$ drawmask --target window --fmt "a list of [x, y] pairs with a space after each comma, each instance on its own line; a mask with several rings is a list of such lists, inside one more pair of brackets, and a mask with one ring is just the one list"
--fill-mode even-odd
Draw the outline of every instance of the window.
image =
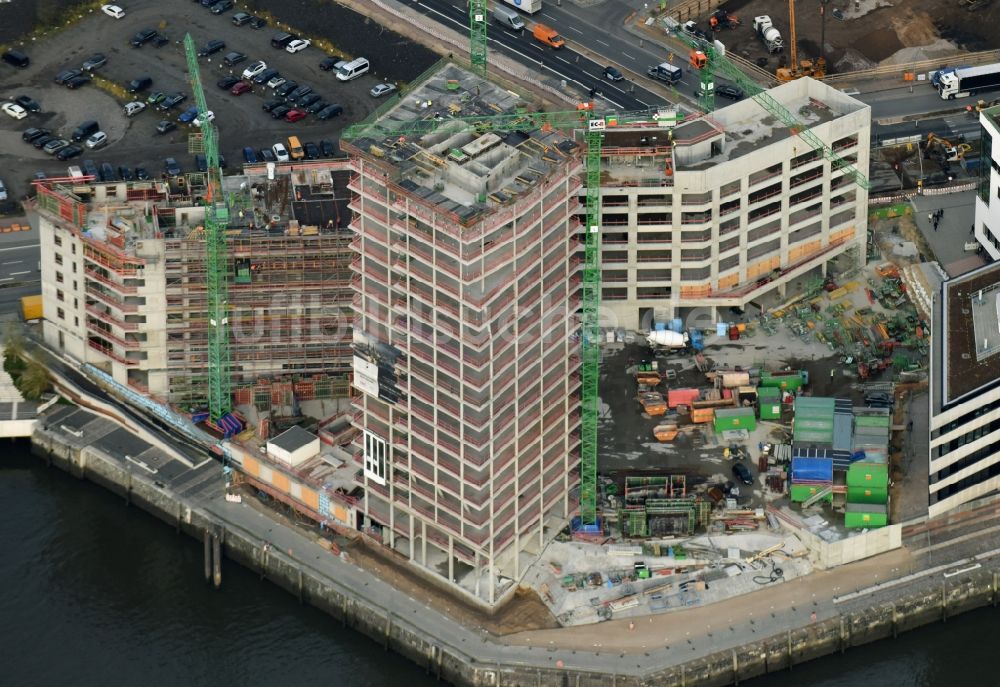
[[[980, 170], [986, 170], [986, 165], [993, 162], [991, 157], [992, 149], [992, 137], [985, 127], [981, 127], [981, 137]], [[978, 192], [979, 197], [984, 203], [989, 204], [990, 197], [989, 192], [991, 176], [988, 171], [981, 171]]]
[[77, 251], [76, 250], [76, 244], [71, 244], [71, 253], [75, 255]]
[[73, 273], [76, 273], [77, 271], [77, 263], [73, 262], [72, 265], [72, 269]]
[[62, 239], [60, 236], [56, 235], [54, 237], [54, 244], [57, 246], [62, 246]]
[[65, 319], [65, 314], [63, 308], [57, 308], [57, 317], [60, 319]]
[[64, 278], [62, 272], [57, 271], [56, 276], [56, 282], [59, 283], [64, 283]]
[[61, 290], [57, 290], [57, 300], [61, 302], [65, 300], [64, 296], [64, 292]]
[[63, 264], [63, 259], [61, 254], [56, 252], [55, 257], [55, 262], [58, 266]]
[[365, 429], [364, 436], [364, 471], [366, 476], [373, 481], [381, 485], [385, 485], [386, 463], [386, 441]]

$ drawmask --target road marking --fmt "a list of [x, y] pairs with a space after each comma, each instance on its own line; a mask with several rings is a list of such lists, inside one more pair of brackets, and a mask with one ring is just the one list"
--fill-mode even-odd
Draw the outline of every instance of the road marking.
[[0, 248], [0, 252], [19, 250], [25, 250], [39, 247], [40, 244], [36, 243], [31, 243], [20, 246], [4, 248]]
[[11, 277], [7, 278], [0, 278], [0, 282], [13, 281], [13, 278]]
[[611, 46], [607, 43], [603, 41], [599, 40], [595, 40], [595, 42], [605, 46], [605, 47], [609, 47]]
[[18, 264], [23, 262], [25, 261], [20, 260], [16, 260], [14, 261], [8, 261], [1, 263], [0, 264], [7, 265]]
[[13, 272], [9, 273], [13, 276], [16, 276], [31, 273], [28, 271], [21, 271], [19, 272]]
[[624, 56], [630, 58], [628, 59], [636, 60], [636, 58], [626, 53], [622, 52], [621, 54]]
[[567, 60], [566, 59], [561, 57], [557, 57], [558, 60], [561, 61], [566, 64], [572, 66], [572, 63], [571, 63]]
[[583, 35], [583, 32], [575, 27], [570, 26], [566, 28], [568, 28], [576, 32], [581, 35]]

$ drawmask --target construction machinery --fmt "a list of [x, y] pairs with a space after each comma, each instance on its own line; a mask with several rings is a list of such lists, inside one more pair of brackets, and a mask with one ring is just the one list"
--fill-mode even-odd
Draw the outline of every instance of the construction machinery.
[[963, 142], [956, 144], [952, 144], [950, 140], [941, 137], [932, 132], [928, 134], [927, 139], [924, 145], [924, 155], [925, 159], [935, 158], [939, 162], [949, 163], [961, 161], [972, 148], [970, 144]]
[[815, 135], [805, 123], [765, 91], [762, 86], [755, 82], [717, 50], [715, 46], [706, 41], [701, 41], [688, 35], [675, 26], [673, 30], [674, 35], [690, 47], [700, 50], [706, 55], [707, 61], [706, 67], [700, 70], [702, 88], [701, 105], [706, 112], [714, 111], [714, 73], [718, 71], [739, 87], [759, 105], [783, 123], [818, 153], [830, 160], [834, 168], [844, 170], [847, 177], [865, 190], [869, 190], [871, 185], [867, 177], [849, 161], [842, 157]]
[[717, 32], [726, 29], [734, 30], [742, 24], [737, 15], [731, 14], [723, 8], [718, 8], [711, 16], [709, 20], [710, 27]]
[[486, 0], [469, 0], [470, 44], [470, 59], [473, 71], [481, 77], [485, 77], [487, 66], [488, 30], [489, 13]]
[[189, 77], [198, 109], [199, 133], [193, 134], [189, 147], [195, 152], [203, 151], [207, 163], [205, 203], [206, 287], [208, 306], [208, 407], [211, 421], [217, 424], [230, 412], [232, 407], [228, 326], [228, 279], [226, 231], [229, 220], [228, 206], [222, 190], [222, 174], [219, 160], [218, 133], [207, 105], [201, 81], [196, 47], [192, 35], [186, 34], [184, 41]]
[[825, 66], [825, 59], [821, 56], [815, 60], [805, 59], [799, 62], [797, 52], [797, 40], [795, 16], [795, 0], [788, 0], [789, 8], [790, 32], [790, 57], [789, 66], [777, 68], [775, 75], [779, 82], [786, 82], [806, 76], [814, 78], [821, 78], [826, 75]]
[[782, 51], [784, 46], [783, 40], [778, 29], [774, 27], [769, 15], [761, 15], [754, 18], [753, 27], [754, 31], [761, 39], [771, 54], [777, 53]]

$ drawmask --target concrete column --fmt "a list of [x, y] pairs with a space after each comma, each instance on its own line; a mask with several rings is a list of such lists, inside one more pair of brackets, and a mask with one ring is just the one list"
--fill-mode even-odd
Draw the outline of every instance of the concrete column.
[[454, 537], [449, 534], [448, 543], [448, 578], [449, 582], [454, 582]]
[[780, 298], [784, 300], [786, 297], [787, 282], [783, 282], [778, 285], [777, 290]]
[[421, 564], [426, 567], [427, 563], [427, 545], [426, 522], [421, 521], [421, 546], [422, 550], [421, 557]]
[[828, 267], [829, 261], [825, 259], [821, 264], [821, 276], [825, 279], [828, 273]]

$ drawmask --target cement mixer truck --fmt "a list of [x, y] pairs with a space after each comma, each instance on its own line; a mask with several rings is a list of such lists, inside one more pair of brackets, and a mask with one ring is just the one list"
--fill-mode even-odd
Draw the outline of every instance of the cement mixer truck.
[[652, 348], [662, 348], [674, 350], [687, 348], [690, 342], [688, 334], [669, 330], [655, 330], [648, 333], [647, 338], [647, 343]]
[[778, 30], [774, 27], [770, 18], [768, 15], [762, 15], [754, 18], [753, 28], [766, 46], [769, 52], [773, 54], [783, 51], [783, 40]]

